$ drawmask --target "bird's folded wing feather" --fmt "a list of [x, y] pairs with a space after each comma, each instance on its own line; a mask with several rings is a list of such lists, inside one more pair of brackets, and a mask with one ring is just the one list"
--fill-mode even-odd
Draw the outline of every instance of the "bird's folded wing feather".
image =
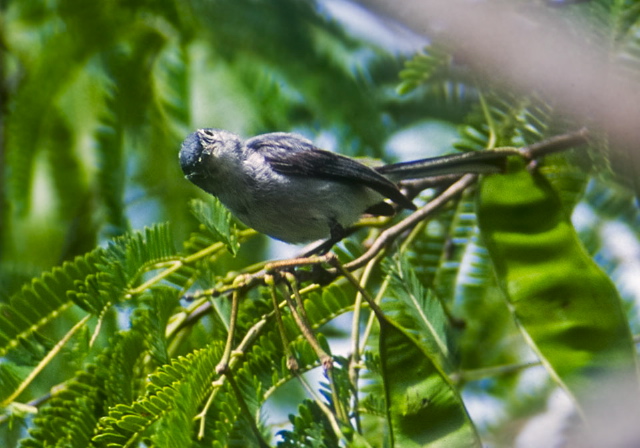
[[372, 169], [350, 158], [317, 148], [305, 139], [292, 139], [290, 135], [280, 138], [277, 134], [269, 138], [248, 140], [247, 146], [263, 153], [273, 170], [281, 174], [310, 177], [364, 185], [374, 190], [405, 208], [415, 209], [415, 205], [403, 195], [394, 183]]

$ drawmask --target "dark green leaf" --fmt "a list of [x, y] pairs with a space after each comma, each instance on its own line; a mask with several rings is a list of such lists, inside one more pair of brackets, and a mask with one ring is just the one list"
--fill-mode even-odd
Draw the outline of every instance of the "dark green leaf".
[[404, 332], [389, 321], [381, 321], [380, 348], [383, 375], [387, 398], [388, 416], [393, 445], [398, 448], [421, 447], [436, 447], [481, 446], [477, 432], [469, 417], [459, 394], [446, 375], [437, 366], [433, 359], [427, 354], [408, 336]]

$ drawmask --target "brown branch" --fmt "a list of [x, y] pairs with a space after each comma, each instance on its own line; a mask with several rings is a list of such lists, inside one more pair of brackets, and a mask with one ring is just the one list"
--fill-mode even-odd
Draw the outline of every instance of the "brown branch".
[[589, 143], [589, 132], [587, 128], [581, 128], [580, 130], [565, 134], [558, 135], [539, 142], [534, 143], [519, 150], [526, 158], [531, 159], [539, 158], [554, 153], [567, 150], [582, 145]]
[[412, 214], [408, 217], [391, 227], [382, 232], [367, 251], [360, 257], [344, 265], [345, 269], [352, 271], [363, 266], [377, 255], [381, 251], [385, 249], [400, 235], [410, 229], [421, 221], [430, 217], [449, 201], [459, 195], [477, 179], [477, 175], [471, 174], [466, 174], [457, 181], [438, 196]]

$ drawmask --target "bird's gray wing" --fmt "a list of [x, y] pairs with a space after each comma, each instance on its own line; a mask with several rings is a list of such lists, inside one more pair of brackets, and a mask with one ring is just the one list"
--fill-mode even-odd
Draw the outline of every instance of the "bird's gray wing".
[[280, 133], [262, 135], [248, 140], [246, 144], [250, 149], [261, 152], [274, 171], [286, 175], [303, 176], [337, 181], [349, 184], [364, 185], [374, 190], [405, 208], [415, 209], [415, 205], [399, 190], [395, 184], [374, 170], [350, 158], [331, 152], [319, 149], [306, 139], [290, 134]]

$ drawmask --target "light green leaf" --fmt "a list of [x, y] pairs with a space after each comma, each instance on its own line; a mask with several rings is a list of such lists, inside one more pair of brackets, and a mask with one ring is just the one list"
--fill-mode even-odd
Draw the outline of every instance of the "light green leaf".
[[416, 341], [432, 360], [437, 363], [438, 367], [447, 371], [451, 370], [451, 353], [448, 334], [449, 328], [449, 322], [442, 304], [437, 298], [424, 288], [408, 264], [400, 262], [392, 268], [390, 293], [398, 300], [384, 303], [384, 309], [388, 317], [392, 320], [406, 332], [410, 331], [415, 332], [413, 337]]
[[587, 397], [598, 389], [604, 377], [613, 374], [635, 374], [635, 349], [620, 299], [613, 283], [589, 256], [581, 244], [558, 196], [544, 176], [537, 172], [529, 173], [521, 160], [513, 160], [508, 175], [487, 176], [481, 183], [478, 214], [481, 231], [497, 273], [499, 283], [507, 298], [514, 317], [519, 324], [528, 342], [537, 353], [553, 378], [564, 387], [585, 407]]
[[190, 203], [191, 210], [194, 215], [208, 230], [220, 239], [227, 247], [230, 252], [235, 255], [239, 247], [236, 232], [236, 228], [232, 221], [232, 217], [228, 210], [223, 206], [217, 198], [211, 197], [207, 202], [197, 199], [192, 200]]

